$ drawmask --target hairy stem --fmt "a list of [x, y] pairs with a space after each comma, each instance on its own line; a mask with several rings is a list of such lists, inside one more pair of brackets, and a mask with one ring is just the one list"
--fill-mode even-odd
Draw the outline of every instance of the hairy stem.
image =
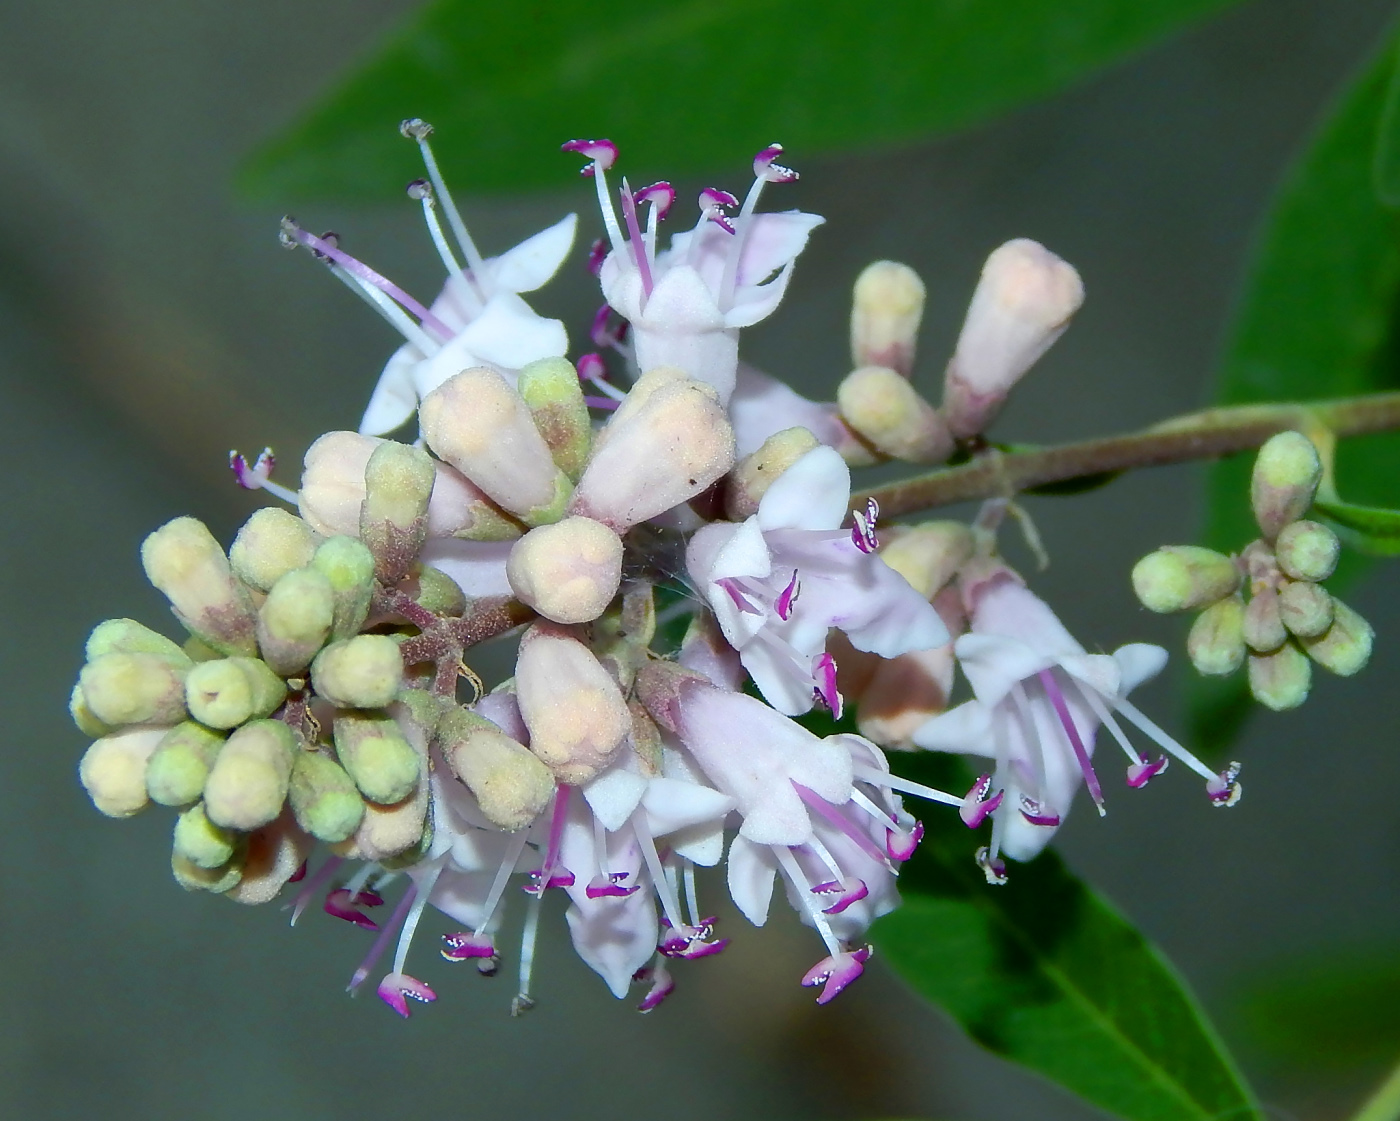
[[1180, 416], [1139, 432], [1050, 447], [1004, 452], [993, 449], [977, 454], [970, 462], [853, 494], [851, 508], [860, 510], [871, 497], [879, 503], [882, 516], [892, 517], [963, 501], [1010, 496], [1032, 488], [1140, 468], [1219, 457], [1258, 447], [1278, 432], [1296, 428], [1310, 435], [1321, 429], [1341, 437], [1400, 428], [1400, 394], [1395, 392], [1327, 401], [1220, 407]]

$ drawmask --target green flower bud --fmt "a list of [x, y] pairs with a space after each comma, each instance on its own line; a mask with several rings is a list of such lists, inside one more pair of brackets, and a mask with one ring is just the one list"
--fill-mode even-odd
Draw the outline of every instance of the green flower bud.
[[108, 653], [147, 653], [162, 656], [177, 668], [188, 668], [192, 659], [177, 643], [134, 620], [122, 618], [107, 620], [97, 626], [91, 633], [85, 645], [85, 661], [92, 662]]
[[185, 717], [185, 670], [176, 666], [164, 655], [148, 653], [108, 653], [83, 666], [79, 681], [87, 711], [96, 719], [110, 726], [141, 724], [173, 725]]
[[1232, 674], [1243, 665], [1246, 654], [1243, 626], [1245, 615], [1245, 606], [1242, 596], [1234, 595], [1221, 600], [1202, 611], [1193, 624], [1188, 636], [1187, 645], [1188, 654], [1196, 670], [1203, 675], [1220, 676]]
[[1285, 711], [1298, 707], [1307, 699], [1311, 680], [1311, 665], [1307, 657], [1292, 643], [1286, 643], [1270, 654], [1251, 654], [1248, 659], [1248, 678], [1251, 694], [1262, 704], [1275, 711]]
[[262, 658], [274, 672], [284, 677], [298, 674], [305, 669], [330, 636], [334, 621], [335, 594], [328, 577], [317, 568], [307, 567], [287, 572], [274, 584], [258, 612], [257, 636]]
[[1263, 587], [1254, 591], [1245, 612], [1243, 630], [1245, 642], [1252, 650], [1263, 653], [1275, 650], [1287, 640], [1288, 635], [1281, 617], [1278, 593], [1273, 587]]
[[1320, 637], [1303, 639], [1302, 643], [1309, 656], [1320, 665], [1339, 676], [1350, 676], [1360, 671], [1368, 662], [1373, 644], [1374, 630], [1366, 620], [1339, 600], [1333, 598], [1333, 623]]
[[758, 504], [774, 480], [805, 454], [820, 445], [817, 439], [806, 427], [796, 426], [778, 432], [768, 437], [761, 446], [736, 464], [727, 477], [725, 485], [725, 516], [732, 521], [743, 521], [757, 512]]
[[98, 810], [110, 817], [128, 817], [142, 810], [148, 803], [145, 778], [147, 763], [164, 733], [162, 729], [135, 728], [117, 732], [96, 741], [86, 751], [79, 765], [79, 779]]
[[226, 655], [255, 656], [255, 619], [251, 600], [245, 588], [234, 577], [222, 549], [204, 524], [193, 518], [181, 516], [149, 535], [142, 544], [142, 562], [149, 581], [169, 599], [176, 615], [192, 634]]
[[81, 683], [75, 683], [70, 695], [69, 712], [76, 726], [84, 735], [96, 739], [107, 735], [116, 730], [92, 714], [82, 690]]
[[225, 740], [224, 735], [193, 721], [185, 721], [165, 733], [148, 762], [145, 774], [146, 789], [152, 800], [162, 805], [185, 806], [197, 801], [201, 796], [211, 767]]
[[1302, 517], [1308, 510], [1322, 477], [1322, 465], [1315, 446], [1307, 437], [1296, 431], [1278, 433], [1262, 446], [1255, 461], [1251, 485], [1251, 504], [1256, 519], [1265, 538], [1272, 542], [1284, 527]]
[[229, 551], [232, 570], [244, 583], [265, 593], [285, 574], [310, 564], [320, 538], [307, 522], [289, 511], [276, 507], [266, 507], [255, 512], [239, 531]]
[[317, 548], [312, 565], [329, 579], [335, 598], [335, 609], [332, 638], [338, 640], [346, 639], [358, 634], [368, 615], [374, 588], [374, 558], [368, 547], [356, 538], [345, 536], [330, 537]]
[[172, 849], [172, 873], [177, 883], [187, 891], [207, 891], [217, 894], [226, 893], [236, 886], [242, 877], [243, 859], [241, 850], [226, 864], [214, 869], [203, 868], [193, 863], [177, 850]]
[[252, 719], [269, 716], [285, 699], [287, 691], [286, 683], [259, 659], [235, 657], [199, 663], [189, 673], [185, 682], [185, 699], [193, 718], [212, 728], [231, 729]]
[[386, 441], [376, 446], [369, 459], [365, 472], [366, 494], [360, 513], [360, 536], [375, 557], [377, 575], [387, 584], [395, 583], [408, 571], [426, 539], [428, 502], [437, 476], [432, 458], [422, 449], [392, 441]]
[[283, 722], [272, 720], [258, 720], [239, 727], [227, 740], [215, 759], [204, 788], [204, 806], [210, 820], [226, 828], [249, 831], [271, 822], [278, 816], [287, 794], [293, 762], [300, 749], [292, 732]]
[[508, 736], [491, 722], [458, 708], [444, 716], [438, 725], [437, 734], [445, 759], [455, 775], [471, 790], [487, 819], [502, 829], [514, 831], [528, 827], [554, 796], [555, 784], [551, 770], [524, 746]]
[[549, 449], [557, 467], [576, 483], [588, 458], [592, 439], [592, 428], [577, 370], [566, 358], [550, 357], [534, 361], [521, 369], [517, 381], [517, 390], [529, 409], [536, 427]]
[[914, 389], [907, 379], [895, 370], [881, 366], [865, 366], [850, 373], [838, 386], [837, 400], [841, 416], [852, 429], [886, 455], [909, 462], [924, 463], [943, 463], [954, 450], [954, 439], [939, 412]]
[[365, 798], [374, 803], [385, 805], [398, 803], [412, 794], [419, 781], [421, 762], [418, 754], [404, 736], [396, 722], [385, 711], [344, 711], [337, 713], [334, 726], [334, 737], [338, 759]]
[[237, 835], [210, 822], [201, 803], [197, 803], [177, 816], [174, 832], [174, 851], [190, 863], [202, 869], [213, 870], [223, 867], [230, 861], [240, 842]]
[[1298, 520], [1280, 530], [1275, 548], [1275, 552], [1280, 568], [1294, 580], [1318, 582], [1327, 579], [1334, 572], [1340, 553], [1340, 543], [1335, 533], [1327, 527], [1314, 521]]
[[333, 643], [318, 654], [311, 667], [312, 682], [316, 692], [339, 707], [354, 708], [381, 708], [392, 702], [399, 689], [403, 675], [403, 664], [398, 644], [391, 637], [383, 635], [359, 635], [346, 641]]
[[364, 816], [364, 804], [351, 778], [342, 767], [333, 760], [315, 751], [301, 751], [294, 762], [289, 791], [289, 802], [298, 824], [311, 836], [328, 843], [341, 842], [354, 834]]
[[1132, 569], [1132, 583], [1140, 602], [1151, 611], [1162, 613], [1190, 610], [1205, 607], [1233, 593], [1240, 585], [1241, 573], [1230, 558], [1212, 550], [1194, 546], [1166, 546], [1142, 558]]
[[1315, 638], [1320, 636], [1330, 627], [1333, 617], [1333, 602], [1328, 592], [1316, 584], [1303, 581], [1289, 582], [1279, 593], [1278, 601], [1280, 617], [1285, 627], [1293, 634], [1301, 638]]
[[409, 593], [418, 605], [440, 616], [461, 617], [467, 608], [467, 599], [459, 584], [440, 570], [428, 565], [419, 565], [413, 580], [418, 587]]

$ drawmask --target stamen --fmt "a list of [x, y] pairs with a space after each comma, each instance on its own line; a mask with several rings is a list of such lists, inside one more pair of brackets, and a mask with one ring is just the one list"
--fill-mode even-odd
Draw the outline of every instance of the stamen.
[[608, 253], [608, 245], [605, 239], [599, 238], [594, 241], [590, 247], [586, 263], [586, 267], [589, 273], [595, 277], [599, 275], [604, 261]]
[[441, 873], [448, 854], [444, 854], [433, 863], [424, 874], [422, 883], [418, 885], [416, 897], [401, 930], [395, 958], [393, 972], [401, 974], [406, 961], [407, 954], [423, 911]]
[[531, 882], [522, 888], [529, 894], [540, 896], [546, 889], [572, 886], [575, 881], [574, 874], [566, 869], [556, 876], [555, 871], [559, 857], [560, 844], [567, 815], [570, 795], [572, 788], [561, 783], [557, 786], [545, 859], [541, 868], [528, 874]]
[[343, 862], [342, 858], [333, 856], [327, 859], [303, 886], [292, 903], [290, 925], [294, 926], [310, 902]]
[[640, 227], [637, 216], [634, 197], [625, 176], [622, 181], [621, 194], [622, 208], [632, 252], [632, 256], [637, 268], [642, 288], [642, 308], [651, 293], [653, 285], [646, 245], [643, 241]]
[[326, 913], [371, 931], [381, 929], [375, 921], [356, 908], [362, 906], [382, 906], [383, 900], [376, 892], [364, 890], [352, 891], [346, 886], [329, 892], [323, 904], [323, 909]]
[[1061, 822], [1061, 817], [1042, 803], [1023, 794], [1020, 799], [1019, 812], [1026, 821], [1033, 825], [1048, 827], [1057, 827]]
[[307, 859], [303, 859], [295, 872], [288, 878], [287, 883], [298, 883], [305, 879], [308, 869], [308, 863]]
[[517, 1017], [534, 1007], [535, 1002], [529, 994], [531, 984], [537, 937], [543, 898], [543, 892], [534, 895], [530, 903], [523, 932], [519, 977], [519, 989], [511, 1004], [510, 1013], [512, 1017]]
[[985, 773], [978, 778], [960, 804], [959, 813], [962, 820], [968, 828], [976, 828], [1001, 805], [1005, 794], [1005, 790], [999, 790], [994, 796], [988, 797], [991, 790], [993, 779], [991, 774]]
[[1038, 677], [1057, 714], [1061, 725], [1071, 745], [1085, 779], [1086, 786], [1101, 816], [1105, 814], [1102, 792], [1089, 755], [1073, 720], [1066, 701], [1050, 670], [1038, 671]]
[[417, 894], [417, 886], [411, 882], [399, 901], [389, 920], [379, 933], [365, 958], [352, 976], [346, 991], [354, 993], [363, 983], [387, 947], [389, 941], [412, 905]]
[[650, 1012], [664, 1001], [674, 989], [674, 982], [665, 965], [663, 956], [658, 953], [652, 966], [645, 967], [634, 975], [634, 981], [651, 980], [651, 988], [638, 1006], [638, 1010], [643, 1013]]
[[560, 146], [562, 151], [580, 153], [592, 162], [581, 170], [581, 174], [594, 179], [601, 214], [613, 251], [621, 255], [624, 248], [624, 240], [608, 192], [605, 173], [614, 163], [618, 154], [616, 146], [608, 139], [596, 140], [572, 140]]
[[1140, 788], [1144, 786], [1153, 778], [1167, 769], [1170, 760], [1166, 755], [1162, 755], [1154, 762], [1144, 758], [1139, 762], [1130, 765], [1127, 770], [1126, 783], [1133, 788]]
[[672, 928], [678, 930], [683, 927], [680, 905], [674, 889], [665, 874], [643, 811], [638, 809], [631, 817], [634, 832], [665, 915]]
[[852, 516], [853, 524], [851, 534], [852, 543], [863, 553], [870, 554], [878, 551], [879, 543], [876, 527], [880, 507], [874, 498], [870, 498], [867, 503], [866, 512], [853, 511]]
[[[824, 914], [816, 908], [812, 899], [812, 886], [803, 872], [793, 852], [787, 846], [773, 845], [771, 849], [784, 873], [792, 884], [814, 927], [822, 938], [832, 956], [842, 953], [839, 945]], [[799, 794], [804, 789], [798, 785]]]
[[469, 283], [467, 276], [451, 249], [436, 213], [436, 206], [432, 186], [427, 180], [418, 179], [410, 183], [406, 189], [409, 197], [421, 202], [424, 217], [431, 239], [448, 274], [460, 277], [464, 283]]
[[436, 993], [422, 981], [400, 972], [395, 972], [387, 975], [382, 979], [377, 989], [377, 995], [403, 1018], [408, 1018], [410, 1013], [407, 998], [421, 1002], [430, 1003], [436, 1000]]
[[789, 620], [792, 614], [800, 589], [797, 570], [794, 569], [791, 580], [778, 597], [774, 605], [774, 609], [780, 620], [785, 622]]
[[1194, 755], [1173, 739], [1168, 734], [1133, 705], [1124, 699], [1118, 699], [1115, 704], [1118, 710], [1144, 733], [1162, 748], [1209, 782], [1220, 777]]
[[1238, 802], [1242, 794], [1242, 788], [1237, 779], [1242, 766], [1237, 762], [1231, 762], [1222, 772], [1207, 783], [1207, 793], [1213, 805], [1221, 807], [1230, 807]]
[[296, 492], [279, 484], [271, 482], [270, 475], [275, 468], [276, 460], [270, 447], [265, 447], [251, 467], [243, 455], [234, 449], [229, 452], [229, 466], [239, 486], [245, 489], [252, 490], [262, 489], [277, 498], [294, 506], [298, 506], [298, 496]]
[[797, 178], [796, 173], [773, 162], [782, 151], [781, 145], [773, 144], [756, 154], [753, 165], [755, 179], [746, 196], [742, 207], [734, 225], [735, 239], [729, 248], [719, 293], [719, 307], [727, 311], [732, 304], [737, 280], [737, 272], [747, 236], [759, 198], [765, 185], [770, 182], [776, 183], [791, 182]]
[[817, 1000], [818, 1005], [828, 1003], [863, 973], [864, 964], [871, 955], [871, 948], [867, 945], [852, 951], [835, 952], [812, 967], [803, 977], [801, 982], [804, 987], [824, 986]]
[[620, 345], [625, 324], [619, 323], [617, 327], [610, 326], [610, 320], [613, 310], [608, 304], [604, 304], [596, 312], [590, 326], [590, 339], [596, 347], [617, 349]]
[[635, 202], [639, 206], [645, 203], [650, 203], [645, 241], [648, 260], [654, 263], [656, 251], [659, 222], [665, 218], [676, 198], [676, 193], [669, 183], [662, 181], [644, 188], [635, 194]]
[[773, 162], [784, 152], [781, 144], [773, 143], [756, 154], [753, 163], [753, 172], [756, 178], [762, 179], [769, 183], [789, 183], [799, 179], [799, 174], [794, 170]]
[[742, 587], [739, 577], [723, 577], [713, 582], [727, 593], [738, 610], [742, 613], [762, 616], [764, 612], [760, 607], [754, 604], [750, 597], [750, 593]]
[[831, 915], [840, 914], [852, 905], [868, 896], [868, 888], [864, 881], [857, 878], [844, 878], [819, 884], [810, 888], [813, 894], [823, 895], [840, 894], [835, 902], [822, 910], [822, 914]]
[[700, 913], [694, 867], [693, 863], [686, 861], [684, 865], [683, 874], [685, 889], [686, 900], [692, 925], [698, 925]]
[[327, 262], [332, 274], [352, 292], [364, 301], [406, 340], [424, 355], [430, 357], [442, 350], [440, 344], [430, 336], [390, 298], [376, 288], [355, 278], [344, 269], [332, 262]]
[[1094, 710], [1096, 716], [1108, 729], [1130, 760], [1130, 765], [1138, 765], [1148, 763], [1147, 757], [1138, 752], [1131, 744], [1096, 689], [1086, 683], [1071, 676], [1069, 680], [1089, 706]]
[[413, 139], [417, 142], [431, 181], [446, 210], [448, 221], [469, 264], [478, 287], [484, 297], [490, 296], [483, 259], [470, 235], [440, 172], [438, 165], [427, 139], [433, 127], [420, 119], [415, 118], [401, 122], [400, 131], [405, 137]]
[[834, 659], [829, 652], [823, 652], [814, 659], [812, 672], [815, 683], [815, 697], [829, 709], [834, 720], [840, 721], [843, 710], [843, 699], [837, 687], [837, 672]]
[[873, 840], [846, 817], [840, 810], [808, 788], [792, 780], [791, 785], [804, 803], [821, 817], [843, 833], [865, 852], [882, 865], [887, 864], [886, 854], [882, 852]]
[[987, 847], [980, 847], [975, 854], [975, 861], [984, 874], [988, 884], [996, 886], [1004, 885], [1008, 881], [1005, 862], [991, 853]]
[[[866, 782], [875, 787], [884, 787], [910, 794], [931, 801], [962, 808], [966, 799], [893, 774], [856, 764], [853, 771], [857, 780]], [[888, 818], [888, 814], [880, 813], [881, 817]]]

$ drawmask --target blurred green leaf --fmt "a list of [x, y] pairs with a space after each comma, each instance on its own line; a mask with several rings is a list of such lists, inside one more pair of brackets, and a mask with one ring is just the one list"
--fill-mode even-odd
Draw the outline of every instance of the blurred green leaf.
[[1324, 515], [1337, 525], [1347, 544], [1365, 553], [1380, 556], [1400, 556], [1400, 510], [1338, 502], [1315, 501], [1314, 510]]
[[1391, 61], [1388, 86], [1382, 109], [1374, 151], [1373, 175], [1376, 194], [1385, 205], [1400, 208], [1400, 57]]
[[[1400, 213], [1384, 206], [1375, 192], [1373, 157], [1393, 64], [1391, 40], [1350, 85], [1286, 177], [1259, 238], [1216, 387], [1216, 404], [1336, 397], [1393, 388], [1397, 383], [1395, 319], [1400, 287]], [[1208, 476], [1206, 544], [1224, 551], [1237, 551], [1258, 534], [1247, 504], [1252, 455], [1241, 455], [1215, 465]], [[1192, 679], [1187, 718], [1195, 746], [1212, 755], [1226, 749], [1253, 708], [1242, 674], [1228, 679]], [[1400, 438], [1390, 435], [1340, 443], [1337, 472], [1348, 480], [1348, 491], [1373, 492], [1400, 473]], [[1359, 574], [1365, 563], [1353, 553], [1347, 554], [1329, 586], [1341, 590]]]
[[[871, 928], [877, 950], [918, 993], [943, 1007], [969, 1034], [993, 1052], [1035, 1070], [1119, 1117], [1140, 1121], [1202, 1121], [1259, 1119], [1259, 1109], [1211, 1026], [1178, 975], [1150, 943], [1048, 851], [1030, 864], [1012, 864], [1007, 886], [989, 887], [971, 857], [977, 841], [953, 814], [928, 814], [924, 841], [899, 878], [903, 905]], [[901, 756], [894, 760], [900, 771], [925, 780], [924, 759]]]
[[307, 116], [261, 149], [246, 167], [240, 184], [250, 194], [277, 199], [392, 197], [418, 173], [416, 150], [395, 131], [400, 119], [417, 115], [432, 122], [444, 137], [439, 157], [449, 178], [466, 190], [500, 190], [565, 184], [578, 163], [558, 155], [558, 144], [573, 137], [607, 135], [621, 145], [634, 181], [745, 165], [753, 152], [777, 138], [802, 156], [836, 149], [867, 148], [960, 128], [1063, 86], [1191, 20], [1228, 6], [1233, 0], [896, 0], [866, 6], [831, 0], [670, 0], [642, 7], [595, 0], [523, 0], [509, 4], [436, 0]]

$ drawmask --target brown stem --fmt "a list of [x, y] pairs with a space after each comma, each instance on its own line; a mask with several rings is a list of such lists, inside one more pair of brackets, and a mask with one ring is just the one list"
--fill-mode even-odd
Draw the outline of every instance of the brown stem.
[[1400, 428], [1400, 392], [1326, 401], [1218, 407], [1178, 417], [1139, 432], [1050, 447], [1008, 452], [987, 451], [964, 464], [852, 494], [851, 509], [862, 509], [871, 497], [878, 501], [882, 517], [892, 517], [963, 501], [1011, 496], [1031, 488], [1139, 468], [1215, 458], [1258, 447], [1281, 430], [1298, 429], [1308, 433], [1322, 427], [1339, 438]]

